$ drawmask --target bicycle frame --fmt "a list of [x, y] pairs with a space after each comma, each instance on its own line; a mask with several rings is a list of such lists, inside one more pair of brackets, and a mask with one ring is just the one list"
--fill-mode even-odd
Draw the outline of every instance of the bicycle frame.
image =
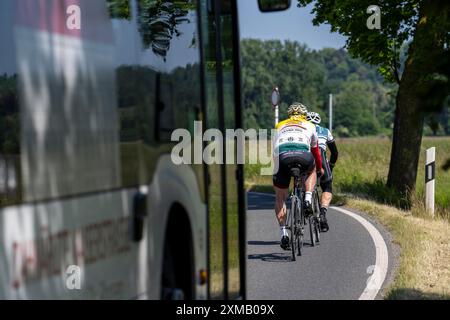
[[307, 223], [309, 225], [311, 244], [313, 246], [320, 242], [320, 230], [319, 226], [320, 222], [320, 201], [318, 185], [320, 180], [318, 179], [313, 191], [312, 206], [313, 204], [313, 215], [307, 219], [304, 214], [303, 207], [303, 201], [305, 193], [304, 186], [306, 178], [306, 173], [294, 175], [294, 184], [293, 189], [290, 195], [291, 206], [286, 221], [290, 227], [289, 228], [291, 232], [291, 242], [292, 260], [296, 261], [296, 252], [300, 257], [302, 251], [304, 231]]

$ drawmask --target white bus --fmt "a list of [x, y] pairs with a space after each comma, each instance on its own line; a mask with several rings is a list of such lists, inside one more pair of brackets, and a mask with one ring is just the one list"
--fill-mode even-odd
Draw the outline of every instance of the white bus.
[[168, 1], [142, 0], [0, 0], [0, 299], [228, 299], [245, 298], [245, 200], [242, 165], [174, 165], [171, 160], [171, 132], [179, 127], [193, 131], [194, 121], [202, 121], [204, 128], [234, 129], [242, 126], [237, 5], [233, 0], [190, 0]]

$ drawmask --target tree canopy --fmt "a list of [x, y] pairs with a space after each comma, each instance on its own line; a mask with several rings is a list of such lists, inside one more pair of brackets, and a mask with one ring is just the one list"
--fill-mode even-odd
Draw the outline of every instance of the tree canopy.
[[273, 86], [279, 86], [282, 102], [280, 108], [280, 116], [285, 118], [288, 105], [294, 101], [300, 100], [311, 109], [317, 111], [321, 114], [325, 127], [328, 120], [328, 93], [334, 93], [334, 127], [337, 134], [341, 136], [353, 136], [387, 134], [391, 129], [393, 118], [394, 103], [392, 92], [396, 90], [396, 85], [386, 84], [375, 68], [351, 57], [346, 51], [328, 48], [316, 51], [296, 42], [265, 41], [250, 39], [241, 41], [243, 64], [243, 78], [246, 127], [272, 129], [274, 118], [269, 98]]

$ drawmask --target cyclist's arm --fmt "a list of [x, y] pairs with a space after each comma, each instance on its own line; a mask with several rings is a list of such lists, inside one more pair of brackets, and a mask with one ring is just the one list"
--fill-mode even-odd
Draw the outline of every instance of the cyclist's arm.
[[314, 146], [316, 147], [311, 147], [311, 150], [315, 160], [316, 168], [317, 171], [320, 171], [322, 167], [322, 159], [320, 149], [318, 145]]
[[336, 144], [334, 140], [331, 141], [326, 143], [331, 153], [330, 160], [330, 166], [333, 167], [334, 167], [338, 159], [338, 150]]
[[338, 157], [338, 150], [336, 145], [335, 140], [330, 130], [327, 130], [327, 145], [331, 153], [329, 164], [330, 163], [331, 170], [334, 167], [337, 161]]
[[318, 137], [314, 127], [314, 131], [311, 140], [311, 151], [314, 157], [316, 166], [316, 170], [319, 171], [322, 169], [322, 159], [320, 150], [318, 142]]

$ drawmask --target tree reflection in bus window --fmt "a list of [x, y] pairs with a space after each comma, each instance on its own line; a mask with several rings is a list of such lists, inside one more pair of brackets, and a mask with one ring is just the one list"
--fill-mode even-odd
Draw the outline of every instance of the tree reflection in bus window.
[[[196, 9], [196, 1], [161, 1], [139, 0], [135, 1], [115, 0], [107, 0], [116, 36], [118, 88], [120, 117], [121, 157], [123, 164], [122, 177], [125, 185], [145, 184], [151, 180], [159, 154], [171, 152], [170, 138], [173, 131], [178, 128], [187, 128], [193, 133], [194, 121], [201, 117], [200, 80], [200, 54], [198, 44]], [[193, 166], [203, 191], [201, 166]]]

